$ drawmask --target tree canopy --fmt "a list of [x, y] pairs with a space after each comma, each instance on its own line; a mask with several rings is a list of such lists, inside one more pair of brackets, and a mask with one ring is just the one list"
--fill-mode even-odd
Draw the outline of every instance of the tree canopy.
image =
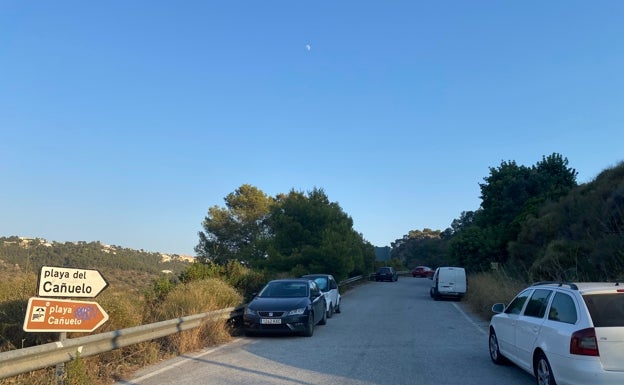
[[372, 265], [374, 260], [374, 248], [358, 233], [353, 229], [353, 221], [336, 202], [331, 202], [323, 190], [316, 188], [307, 193], [292, 190], [287, 194], [280, 194], [272, 199], [254, 186], [244, 185], [225, 198], [226, 207], [211, 207], [203, 223], [204, 231], [199, 233], [200, 240], [195, 250], [204, 262], [223, 263], [229, 260], [237, 260], [247, 263], [253, 267], [278, 273], [289, 273], [293, 275], [320, 272], [334, 274], [338, 279], [347, 277], [351, 274], [367, 271], [366, 267]]
[[269, 228], [267, 224], [267, 218], [274, 200], [259, 189], [248, 184], [244, 184], [224, 198], [226, 207], [212, 206], [202, 224], [204, 231], [198, 232], [199, 242], [195, 249], [197, 255], [201, 260], [219, 263], [224, 263], [230, 260], [237, 260], [254, 265], [259, 263], [266, 258], [266, 243], [269, 237]]
[[[455, 241], [456, 245], [451, 249], [454, 260], [459, 260], [472, 257], [476, 260], [483, 260], [475, 265], [484, 267], [485, 260], [505, 263], [509, 257], [508, 244], [516, 239], [520, 231], [521, 224], [530, 216], [535, 215], [540, 207], [547, 202], [554, 201], [570, 192], [576, 185], [577, 171], [568, 167], [568, 160], [559, 154], [554, 153], [548, 156], [544, 156], [536, 165], [530, 167], [517, 165], [515, 161], [503, 161], [499, 167], [491, 167], [489, 176], [484, 178], [485, 183], [480, 183], [482, 201], [480, 209], [476, 212], [473, 222], [487, 236], [483, 238], [483, 243], [478, 249], [478, 253], [474, 250], [466, 250], [458, 244], [459, 240]], [[487, 253], [487, 258], [483, 257], [483, 253]], [[459, 238], [463, 237], [460, 231]]]

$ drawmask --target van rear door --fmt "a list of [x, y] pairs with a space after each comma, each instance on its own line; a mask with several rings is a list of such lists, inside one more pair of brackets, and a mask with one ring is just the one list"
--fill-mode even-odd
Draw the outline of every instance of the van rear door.
[[438, 291], [442, 294], [465, 294], [466, 290], [466, 285], [465, 272], [463, 268], [445, 267], [440, 269], [439, 274], [438, 287]]

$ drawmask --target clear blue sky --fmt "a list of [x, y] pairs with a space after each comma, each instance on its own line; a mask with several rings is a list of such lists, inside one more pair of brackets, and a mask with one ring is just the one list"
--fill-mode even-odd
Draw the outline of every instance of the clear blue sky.
[[209, 206], [224, 206], [224, 197], [243, 184], [252, 184], [269, 195], [321, 188], [353, 218], [355, 230], [376, 246], [385, 246], [413, 229], [445, 229], [462, 212], [479, 208], [479, 182], [504, 160], [530, 166], [553, 153], [561, 153], [579, 173], [578, 182], [587, 182], [624, 159], [624, 1], [537, 0], [533, 1], [360, 1], [43, 1], [1, 0], [0, 11], [0, 236], [21, 235], [57, 241], [95, 241], [138, 249], [192, 255]]

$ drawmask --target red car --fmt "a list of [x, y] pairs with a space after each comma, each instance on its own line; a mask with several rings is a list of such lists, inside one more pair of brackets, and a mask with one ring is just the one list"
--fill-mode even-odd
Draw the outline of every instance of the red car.
[[434, 270], [429, 267], [425, 266], [416, 266], [411, 272], [413, 277], [424, 277], [429, 278], [433, 277], [434, 273]]

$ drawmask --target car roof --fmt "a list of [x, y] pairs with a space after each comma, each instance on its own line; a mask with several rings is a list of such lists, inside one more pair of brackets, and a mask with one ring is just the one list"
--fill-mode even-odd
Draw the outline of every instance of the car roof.
[[285, 278], [283, 279], [277, 279], [269, 281], [269, 283], [274, 282], [306, 282], [310, 281], [309, 279], [299, 278]]
[[624, 292], [624, 285], [617, 282], [538, 282], [534, 284], [533, 283], [532, 287], [540, 286], [555, 287], [565, 288], [571, 290], [578, 290], [582, 294], [594, 293], [599, 292], [611, 292], [619, 290]]
[[302, 278], [309, 278], [326, 277], [332, 277], [332, 275], [330, 274], [309, 274], [307, 275], [303, 275]]

